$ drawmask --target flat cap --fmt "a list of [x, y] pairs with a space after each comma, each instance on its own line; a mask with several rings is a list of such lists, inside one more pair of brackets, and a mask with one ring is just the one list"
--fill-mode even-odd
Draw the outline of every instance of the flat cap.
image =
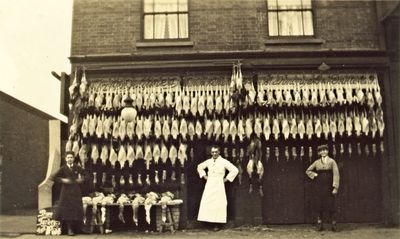
[[323, 145], [319, 145], [317, 148], [317, 151], [328, 150], [329, 148], [327, 144], [321, 144]]

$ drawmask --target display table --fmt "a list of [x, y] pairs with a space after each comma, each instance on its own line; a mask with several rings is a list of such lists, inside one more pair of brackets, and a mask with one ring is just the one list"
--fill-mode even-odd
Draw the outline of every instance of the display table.
[[[122, 224], [129, 230], [156, 231], [160, 232], [167, 231], [173, 232], [179, 228], [181, 204], [183, 203], [182, 200], [175, 200], [167, 203], [158, 203], [152, 204], [150, 215], [150, 225], [145, 218], [145, 213], [144, 204], [139, 204], [138, 211], [139, 212], [137, 226], [132, 219], [132, 204], [128, 203], [123, 204], [124, 215], [123, 216], [125, 223], [121, 222], [118, 217], [121, 204], [117, 203], [105, 204], [106, 205], [97, 204], [97, 210], [93, 210], [93, 204], [88, 202], [83, 223], [84, 231], [92, 233], [98, 232], [102, 234], [107, 234], [112, 232], [117, 225], [115, 224]], [[54, 208], [48, 208], [39, 211], [37, 219], [37, 234], [42, 235], [61, 235], [61, 223], [53, 219]]]

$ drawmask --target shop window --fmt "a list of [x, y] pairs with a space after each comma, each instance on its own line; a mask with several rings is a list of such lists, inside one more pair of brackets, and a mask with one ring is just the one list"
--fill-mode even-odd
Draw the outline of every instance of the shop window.
[[313, 17], [311, 0], [267, 0], [268, 10], [268, 22], [269, 36], [314, 36], [313, 23]]
[[187, 39], [189, 38], [188, 21], [188, 0], [143, 0], [143, 40], [172, 40]]

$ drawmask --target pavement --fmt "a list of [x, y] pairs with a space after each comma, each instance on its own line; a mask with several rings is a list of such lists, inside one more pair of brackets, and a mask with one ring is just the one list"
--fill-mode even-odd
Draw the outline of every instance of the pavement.
[[[377, 239], [381, 238], [390, 239], [400, 239], [400, 228], [390, 228], [377, 224], [338, 224], [339, 232], [332, 232], [328, 230], [317, 232], [314, 226], [301, 224], [302, 225], [270, 225], [248, 226], [243, 226], [225, 229], [215, 232], [211, 230], [207, 229], [178, 230], [173, 233], [169, 232], [153, 232], [123, 231], [119, 231], [108, 234], [103, 234], [77, 235], [73, 238], [86, 238], [90, 239], [105, 238], [116, 238], [121, 239], [130, 238], [153, 239], [157, 238], [200, 239], [224, 239], [245, 238], [252, 239], [271, 238], [294, 239], [307, 238], [311, 239], [316, 238], [333, 239], [337, 238], [339, 239], [348, 238]], [[36, 235], [36, 211], [31, 213], [26, 213], [23, 215], [0, 215], [0, 238], [16, 238], [20, 239], [31, 238], [50, 238], [55, 236]], [[70, 236], [63, 235], [57, 237], [66, 238], [71, 238]]]

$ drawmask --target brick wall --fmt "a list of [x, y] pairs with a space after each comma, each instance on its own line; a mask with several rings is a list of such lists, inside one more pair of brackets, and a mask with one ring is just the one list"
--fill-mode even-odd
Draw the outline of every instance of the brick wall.
[[130, 1], [122, 0], [82, 0], [78, 1], [74, 1], [73, 14], [72, 39], [72, 55], [81, 54], [93, 54], [116, 53], [122, 53], [131, 52], [140, 30], [140, 16], [141, 2], [137, 0]]
[[347, 48], [351, 49], [366, 48], [370, 48], [375, 49], [379, 47], [378, 36], [378, 27], [375, 2], [369, 1], [364, 1], [360, 2], [356, 1], [334, 1], [322, 0], [320, 1], [314, 1], [315, 13], [315, 22], [316, 30], [315, 32], [318, 37], [326, 40], [326, 48]]
[[1, 186], [2, 187], [0, 212], [5, 212], [9, 210], [26, 209], [36, 209], [38, 197], [37, 188], [46, 175], [47, 165], [49, 156], [48, 153], [48, 120], [29, 109], [20, 107], [0, 97], [0, 110], [1, 114], [0, 129], [0, 142], [3, 146], [2, 153], [3, 158], [1, 168], [2, 173]]
[[[268, 40], [267, 31], [267, 25], [266, 0], [205, 0], [199, 1], [189, 0], [189, 18], [190, 40], [194, 42], [194, 46], [181, 48], [167, 48], [168, 51], [187, 51], [191, 52], [204, 51], [232, 51], [265, 50], [264, 42]], [[136, 42], [141, 40], [141, 18], [142, 0], [80, 0], [74, 2], [73, 17], [72, 42], [71, 55], [133, 53], [139, 51], [153, 51], [154, 49], [142, 49], [136, 48]], [[371, 1], [337, 1], [319, 0], [314, 2], [315, 37], [327, 41], [317, 49], [375, 49], [379, 47], [378, 30], [375, 2]], [[157, 48], [158, 52], [165, 49]]]

